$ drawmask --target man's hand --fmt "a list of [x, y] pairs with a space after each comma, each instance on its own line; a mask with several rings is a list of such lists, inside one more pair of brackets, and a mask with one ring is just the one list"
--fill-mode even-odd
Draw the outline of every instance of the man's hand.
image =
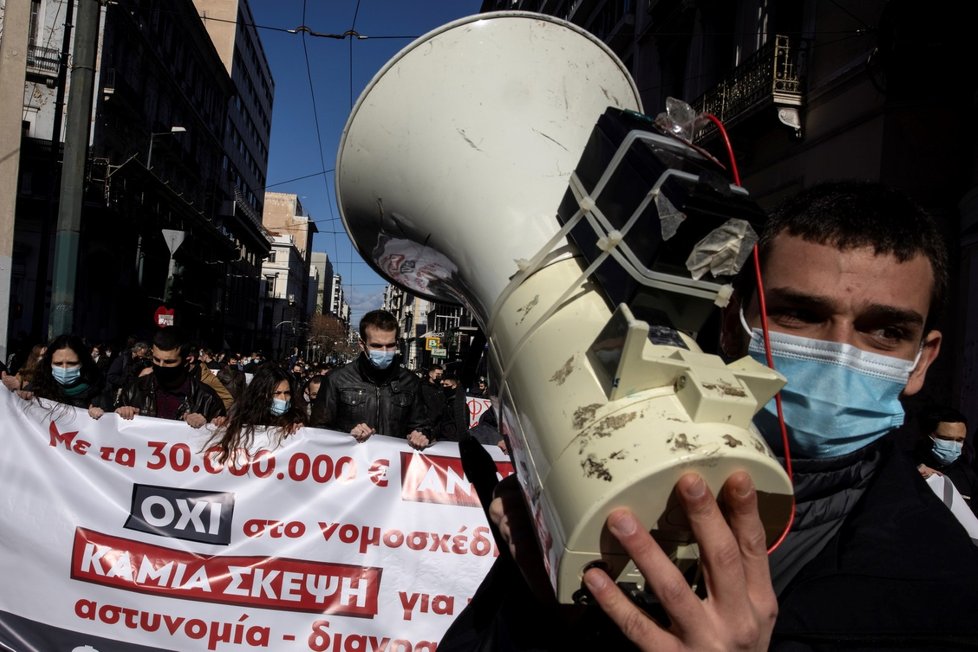
[[116, 414], [121, 418], [127, 420], [132, 420], [134, 416], [139, 414], [139, 409], [135, 407], [131, 406], [120, 406], [115, 410], [115, 414]]
[[88, 408], [88, 412], [91, 418], [96, 420], [100, 418], [104, 415], [104, 410], [101, 408], [93, 405]]
[[428, 437], [419, 431], [415, 430], [407, 435], [407, 440], [412, 447], [419, 450], [426, 448], [432, 444]]
[[208, 422], [204, 415], [197, 413], [188, 413], [183, 416], [183, 420], [191, 427], [196, 429], [201, 427]]
[[730, 477], [724, 485], [723, 494], [729, 525], [702, 478], [695, 474], [686, 474], [677, 482], [676, 490], [699, 546], [708, 596], [704, 601], [695, 595], [679, 571], [630, 511], [623, 509], [612, 512], [607, 519], [608, 527], [632, 558], [673, 622], [667, 630], [633, 604], [602, 569], [594, 568], [585, 571], [584, 581], [598, 603], [629, 639], [643, 650], [767, 650], [778, 609], [770, 577], [763, 525], [758, 512], [756, 491], [749, 476], [741, 472]]
[[919, 464], [917, 468], [923, 478], [926, 479], [934, 475], [943, 476], [940, 472], [924, 464]]
[[367, 440], [372, 435], [376, 432], [374, 429], [364, 423], [359, 423], [351, 431], [351, 433], [357, 442], [361, 443]]

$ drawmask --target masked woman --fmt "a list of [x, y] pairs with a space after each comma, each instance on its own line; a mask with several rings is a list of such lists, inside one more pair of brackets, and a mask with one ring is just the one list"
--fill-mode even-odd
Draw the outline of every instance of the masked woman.
[[35, 400], [44, 399], [68, 406], [86, 408], [94, 419], [101, 415], [100, 401], [104, 386], [104, 380], [89, 352], [90, 350], [79, 337], [65, 334], [57, 337], [48, 345], [30, 381], [17, 391], [18, 395], [27, 400]]
[[232, 405], [225, 420], [217, 429], [205, 446], [205, 450], [210, 450], [217, 461], [223, 464], [233, 459], [237, 450], [250, 448], [254, 441], [256, 429], [264, 428], [275, 446], [279, 445], [284, 439], [303, 426], [306, 420], [305, 410], [300, 400], [293, 400], [293, 396], [298, 397], [298, 390], [294, 377], [278, 364], [269, 362], [263, 364], [257, 368], [251, 381]]

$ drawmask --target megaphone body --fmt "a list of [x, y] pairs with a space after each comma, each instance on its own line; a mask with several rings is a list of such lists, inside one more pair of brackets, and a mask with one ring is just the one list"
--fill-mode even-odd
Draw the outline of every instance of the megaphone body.
[[[663, 267], [644, 267], [627, 246], [628, 232], [670, 197], [690, 197], [698, 175], [673, 169], [640, 193], [644, 208], [615, 221], [614, 170], [634, 174], [650, 151], [693, 162], [696, 170], [713, 165], [689, 145], [630, 127], [643, 107], [628, 71], [607, 47], [585, 31], [556, 18], [522, 12], [499, 12], [463, 18], [424, 35], [392, 58], [363, 91], [344, 130], [337, 161], [337, 198], [345, 226], [362, 256], [385, 278], [416, 295], [464, 304], [473, 312], [488, 340], [492, 394], [557, 597], [571, 603], [587, 566], [602, 561], [619, 581], [642, 584], [641, 576], [605, 530], [605, 518], [614, 507], [630, 507], [676, 561], [695, 555], [692, 536], [673, 495], [673, 484], [688, 470], [699, 472], [715, 492], [736, 469], [750, 472], [756, 485], [769, 541], [781, 534], [791, 511], [791, 481], [749, 421], [783, 384], [781, 376], [746, 357], [727, 366], [719, 357], [704, 353], [684, 329], [697, 322], [723, 286]], [[595, 147], [595, 126], [610, 108], [615, 111], [604, 123], [627, 128], [626, 144], [607, 146], [610, 171], [588, 176], [581, 168], [582, 153]], [[630, 268], [639, 302], [619, 301], [622, 285], [602, 280], [601, 270]], [[742, 189], [725, 188], [718, 196], [733, 203], [745, 201]], [[659, 249], [668, 250], [672, 235], [655, 233]], [[639, 158], [621, 153], [639, 147]], [[647, 315], [668, 323], [648, 323]]]

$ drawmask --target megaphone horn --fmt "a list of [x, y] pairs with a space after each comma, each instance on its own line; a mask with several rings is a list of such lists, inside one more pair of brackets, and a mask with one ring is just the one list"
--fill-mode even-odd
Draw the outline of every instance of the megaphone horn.
[[343, 222], [360, 254], [386, 279], [412, 293], [435, 301], [464, 303], [487, 335], [494, 399], [558, 600], [573, 602], [586, 566], [601, 560], [620, 581], [642, 585], [642, 577], [608, 534], [603, 523], [611, 509], [629, 506], [676, 561], [695, 553], [690, 530], [672, 498], [674, 482], [688, 470], [700, 472], [715, 493], [734, 470], [748, 470], [757, 488], [769, 541], [780, 535], [791, 513], [791, 482], [749, 421], [783, 384], [783, 377], [747, 358], [730, 365], [701, 351], [687, 332], [698, 329], [731, 272], [712, 251], [728, 251], [759, 212], [743, 190], [717, 181], [717, 166], [688, 145], [657, 131], [644, 115], [636, 86], [620, 60], [594, 36], [563, 20], [525, 12], [495, 12], [460, 19], [424, 35], [395, 55], [373, 78], [353, 108], [341, 139], [336, 168], [336, 191]]

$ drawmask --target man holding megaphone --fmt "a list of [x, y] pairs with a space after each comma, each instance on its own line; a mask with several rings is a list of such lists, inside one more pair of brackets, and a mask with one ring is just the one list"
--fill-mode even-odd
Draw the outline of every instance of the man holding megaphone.
[[[438, 647], [443, 650], [644, 649], [763, 649], [786, 642], [808, 648], [837, 639], [851, 645], [938, 647], [978, 640], [978, 621], [962, 611], [978, 600], [978, 554], [942, 505], [889, 443], [902, 418], [898, 397], [918, 392], [941, 343], [934, 326], [947, 282], [945, 256], [934, 224], [914, 206], [875, 186], [826, 186], [801, 196], [770, 223], [733, 172], [691, 141], [697, 116], [684, 103], [667, 103], [667, 122], [645, 115], [638, 90], [623, 63], [595, 36], [563, 20], [525, 12], [495, 12], [457, 20], [414, 41], [390, 60], [361, 93], [344, 129], [336, 164], [337, 199], [345, 227], [361, 255], [378, 273], [419, 297], [467, 305], [486, 334], [493, 403], [516, 473], [499, 487], [488, 513], [514, 554], [503, 556]], [[484, 497], [496, 478], [479, 467], [481, 447], [461, 441], [466, 473]], [[718, 306], [726, 306], [720, 357], [697, 342]], [[762, 292], [743, 282], [733, 297], [731, 283], [748, 272], [758, 230]], [[770, 400], [788, 383], [782, 398], [787, 447], [778, 437], [782, 419]], [[770, 304], [771, 324], [760, 332], [765, 296]], [[788, 453], [802, 458], [791, 476]]]
[[[630, 642], [642, 649], [973, 649], [978, 643], [978, 623], [971, 613], [978, 595], [978, 548], [915, 472], [912, 459], [895, 444], [904, 413], [899, 398], [917, 393], [940, 348], [941, 333], [934, 329], [947, 287], [946, 251], [934, 222], [906, 198], [880, 185], [844, 182], [821, 184], [791, 199], [770, 219], [759, 243], [773, 361], [789, 380], [781, 396], [787, 441], [785, 447], [774, 400], [754, 420], [774, 450], [792, 455], [796, 508], [792, 529], [770, 556], [766, 554], [753, 485], [743, 473], [729, 478], [718, 504], [697, 475], [683, 476], [675, 488], [700, 545], [702, 576], [691, 585], [629, 511], [612, 511], [607, 526], [640, 567], [655, 598], [625, 594], [599, 566], [583, 572], [583, 583], [611, 622], [592, 606], [557, 607], [544, 590], [533, 593], [529, 585], [540, 559], [520, 494], [502, 482], [489, 511], [513, 557], [502, 557], [468, 607], [445, 636], [439, 650], [621, 649]], [[746, 274], [725, 314], [721, 345], [727, 355], [766, 358], [758, 290]], [[523, 564], [523, 576], [515, 570], [514, 558]]]

